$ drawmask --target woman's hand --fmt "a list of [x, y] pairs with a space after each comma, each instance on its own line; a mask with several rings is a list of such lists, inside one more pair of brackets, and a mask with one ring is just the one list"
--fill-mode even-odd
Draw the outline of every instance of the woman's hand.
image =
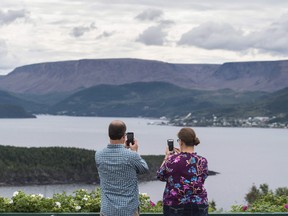
[[181, 152], [181, 150], [179, 148], [175, 148], [174, 146], [174, 154], [177, 154]]

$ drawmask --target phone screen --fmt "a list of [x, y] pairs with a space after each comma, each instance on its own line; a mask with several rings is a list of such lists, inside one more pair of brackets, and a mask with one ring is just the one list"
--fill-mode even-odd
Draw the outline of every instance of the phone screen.
[[132, 132], [127, 132], [127, 136], [126, 145], [128, 145], [128, 147], [131, 142], [133, 146], [134, 142], [134, 133]]
[[168, 147], [169, 151], [173, 151], [174, 149], [174, 140], [172, 139], [168, 139], [167, 142]]

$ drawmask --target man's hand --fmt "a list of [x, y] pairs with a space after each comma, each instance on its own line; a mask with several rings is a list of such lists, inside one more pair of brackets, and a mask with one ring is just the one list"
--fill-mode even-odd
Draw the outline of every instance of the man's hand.
[[133, 151], [137, 152], [138, 150], [138, 142], [135, 138], [134, 140], [134, 144], [130, 143], [129, 144], [130, 149]]

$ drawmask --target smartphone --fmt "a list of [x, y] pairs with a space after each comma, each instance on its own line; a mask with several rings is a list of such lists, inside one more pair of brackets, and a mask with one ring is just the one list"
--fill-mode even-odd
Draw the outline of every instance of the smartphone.
[[168, 148], [170, 152], [174, 151], [174, 140], [172, 139], [168, 139], [167, 142]]
[[134, 133], [132, 132], [128, 132], [126, 133], [127, 137], [126, 144], [128, 147], [130, 144], [131, 142], [133, 146], [134, 142]]

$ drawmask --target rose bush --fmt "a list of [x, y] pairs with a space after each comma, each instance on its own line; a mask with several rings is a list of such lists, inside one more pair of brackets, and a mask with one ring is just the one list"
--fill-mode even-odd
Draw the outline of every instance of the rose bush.
[[162, 212], [162, 203], [163, 202], [159, 201], [156, 203], [154, 203], [146, 193], [141, 193], [139, 194], [140, 208], [140, 212]]
[[11, 199], [7, 198], [0, 197], [0, 212], [99, 212], [100, 208], [100, 190], [96, 189], [95, 191], [89, 192], [83, 189], [75, 191], [72, 195], [68, 195], [64, 192], [61, 194], [54, 194], [52, 198], [45, 197], [41, 194], [26, 194], [21, 191], [15, 191]]
[[[0, 212], [65, 212], [99, 212], [101, 199], [100, 194], [100, 189], [98, 188], [91, 192], [87, 192], [89, 191], [84, 189], [75, 190], [70, 196], [64, 192], [55, 194], [51, 198], [45, 197], [41, 194], [26, 194], [21, 191], [16, 191], [11, 198], [6, 198], [0, 197]], [[162, 212], [162, 200], [155, 203], [150, 199], [150, 196], [145, 193], [139, 193], [140, 209], [141, 212]]]
[[255, 186], [253, 186], [248, 194], [247, 194], [245, 200], [246, 198], [247, 204], [245, 205], [236, 205], [232, 206], [232, 212], [288, 212], [288, 188], [277, 188], [274, 192], [270, 190], [267, 184], [264, 184], [260, 185], [259, 189]]
[[[11, 199], [2, 197], [0, 197], [0, 212], [100, 212], [100, 203], [101, 199], [100, 194], [100, 190], [98, 187], [95, 191], [89, 192], [85, 189], [81, 189], [77, 190], [70, 195], [68, 195], [64, 192], [55, 194], [51, 198], [45, 197], [41, 194], [26, 194], [22, 191], [18, 191], [14, 192]], [[147, 194], [143, 193], [139, 194], [140, 204], [140, 208], [141, 212], [162, 212], [162, 203], [160, 202], [156, 203], [152, 202]]]

